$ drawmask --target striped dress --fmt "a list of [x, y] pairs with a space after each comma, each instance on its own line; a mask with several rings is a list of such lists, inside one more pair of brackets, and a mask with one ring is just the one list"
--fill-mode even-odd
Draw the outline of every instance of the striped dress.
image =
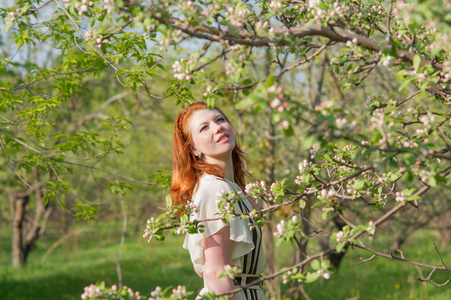
[[[242, 269], [242, 273], [235, 279], [235, 284], [243, 286], [259, 277], [264, 270], [264, 259], [261, 229], [257, 226], [250, 226], [255, 222], [251, 219], [244, 219], [240, 217], [234, 217], [230, 222], [226, 224], [221, 220], [216, 220], [200, 222], [205, 226], [203, 233], [187, 234], [183, 247], [189, 250], [194, 267], [198, 270], [203, 273], [204, 269], [203, 239], [214, 234], [225, 226], [230, 226], [230, 239], [232, 243], [231, 260], [230, 265], [237, 266]], [[217, 214], [219, 210], [216, 202], [219, 198], [220, 192], [229, 193], [233, 191], [237, 192], [241, 191], [238, 185], [227, 180], [208, 174], [204, 174], [200, 179], [198, 188], [196, 190], [192, 200], [193, 204], [199, 205], [199, 210], [190, 216], [190, 220], [201, 220], [218, 218]], [[265, 299], [263, 291], [260, 286], [254, 286], [236, 294], [237, 300], [261, 300]], [[241, 192], [242, 201], [238, 201], [235, 205], [235, 212], [238, 214], [249, 214], [252, 210], [252, 206]], [[204, 282], [204, 287], [199, 294], [198, 300], [201, 299], [201, 295], [209, 290]]]

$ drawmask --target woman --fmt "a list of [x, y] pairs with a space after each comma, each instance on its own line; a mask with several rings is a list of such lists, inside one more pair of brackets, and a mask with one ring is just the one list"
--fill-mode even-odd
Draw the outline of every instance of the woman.
[[[197, 220], [218, 219], [218, 212], [217, 201], [221, 193], [229, 193], [234, 191], [241, 195], [243, 201], [238, 201], [235, 206], [235, 214], [248, 214], [254, 207], [245, 197], [243, 191], [245, 184], [244, 152], [239, 148], [233, 129], [227, 117], [217, 108], [210, 110], [204, 102], [196, 102], [189, 106], [178, 115], [175, 122], [173, 171], [172, 184], [170, 191], [174, 205], [185, 205], [189, 203], [199, 207], [198, 211], [191, 214], [190, 219]], [[257, 279], [264, 270], [264, 261], [260, 227], [254, 226], [250, 229], [248, 223], [253, 223], [253, 219], [243, 219], [237, 216], [229, 223], [225, 223], [221, 220], [212, 220], [200, 222], [204, 227], [203, 233], [187, 234], [183, 247], [189, 250], [195, 271], [204, 281], [204, 287], [199, 294], [198, 299], [207, 291], [214, 291], [217, 295], [227, 293], [239, 286], [243, 286]], [[256, 285], [230, 296], [230, 299], [264, 299], [264, 294], [260, 286]], [[243, 272], [233, 280], [227, 277], [218, 278], [227, 265], [238, 266]]]

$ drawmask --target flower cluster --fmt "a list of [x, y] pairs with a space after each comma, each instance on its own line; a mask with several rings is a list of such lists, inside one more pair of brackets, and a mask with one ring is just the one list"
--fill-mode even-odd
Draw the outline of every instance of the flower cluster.
[[311, 165], [311, 162], [306, 161], [308, 160], [303, 160], [303, 162], [299, 163], [299, 165], [298, 166], [300, 175], [298, 175], [295, 179], [295, 183], [297, 184], [301, 184], [304, 179], [304, 174], [309, 172], [310, 170], [309, 166]]
[[422, 122], [424, 126], [427, 126], [434, 122], [435, 118], [434, 115], [430, 114], [432, 115], [424, 115], [420, 117], [420, 122]]
[[318, 199], [322, 200], [320, 201], [328, 202], [332, 196], [333, 197], [335, 195], [335, 191], [332, 189], [328, 190], [324, 189], [323, 188], [318, 196]]
[[143, 233], [143, 238], [148, 238], [148, 242], [150, 242], [154, 236], [154, 231], [157, 227], [156, 221], [155, 220], [153, 216], [151, 219], [147, 220], [147, 222], [144, 234]]
[[199, 210], [199, 205], [195, 204], [192, 202], [188, 202], [185, 206], [185, 212], [189, 215], [193, 213], [197, 213]]
[[192, 61], [191, 60], [187, 61], [183, 58], [179, 61], [175, 61], [172, 66], [174, 74], [174, 78], [178, 79], [179, 80], [190, 80], [191, 78], [191, 72], [187, 65], [191, 65]]
[[265, 181], [261, 181], [260, 183], [256, 182], [248, 183], [245, 187], [245, 193], [248, 195], [253, 196], [262, 192], [264, 189], [266, 185]]
[[5, 22], [13, 22], [17, 19], [16, 18], [21, 16], [21, 11], [18, 7], [17, 9], [14, 10], [16, 11], [11, 11], [7, 14], [10, 15], [4, 18]]
[[283, 3], [281, 2], [272, 0], [271, 2], [270, 0], [269, 6], [270, 8], [277, 9], [281, 9], [283, 7]]
[[285, 273], [282, 277], [282, 282], [283, 284], [287, 284], [288, 282], [291, 277], [292, 273], [293, 272], [289, 271]]
[[[81, 0], [80, 2], [76, 2], [74, 5], [74, 6], [78, 11], [78, 15], [81, 16], [88, 13], [89, 12], [89, 8], [87, 7], [91, 7], [94, 5], [93, 1]], [[71, 1], [72, 0], [64, 0], [62, 1], [66, 3], [65, 7], [68, 8]]]
[[164, 299], [159, 296], [162, 296], [162, 290], [160, 286], [157, 286], [154, 291], [151, 292], [151, 298], [150, 296], [148, 300], [157, 300]]
[[225, 267], [224, 265], [224, 271], [220, 274], [219, 278], [223, 277], [227, 277], [231, 279], [233, 279], [239, 274], [243, 271], [237, 266], [226, 265]]
[[102, 35], [98, 35], [94, 34], [93, 36], [93, 32], [90, 28], [89, 30], [87, 30], [85, 34], [86, 40], [87, 41], [91, 40], [92, 38], [95, 41], [99, 49], [100, 47], [101, 49], [103, 43], [106, 41]]
[[184, 286], [178, 285], [176, 289], [175, 287], [172, 291], [171, 297], [175, 299], [184, 299], [186, 294], [186, 288]]
[[280, 100], [283, 100], [284, 96], [283, 91], [283, 87], [281, 86], [273, 85], [267, 88], [267, 92], [271, 94], [277, 94], [277, 97], [273, 99], [270, 103], [271, 108], [276, 109], [280, 112], [284, 111], [287, 107], [288, 106], [288, 102], [283, 102]]
[[338, 233], [337, 231], [336, 237], [336, 241], [339, 243], [346, 242], [346, 240], [345, 235], [343, 231], [339, 231]]
[[228, 7], [227, 11], [228, 19], [230, 20], [230, 24], [239, 28], [237, 29], [241, 29], [244, 23], [247, 19], [247, 15], [250, 13], [249, 9], [245, 6], [240, 5], [234, 8], [232, 7]]
[[255, 23], [255, 27], [257, 31], [262, 28], [264, 29], [269, 28], [269, 22], [267, 21], [259, 21]]
[[330, 279], [330, 273], [329, 273], [326, 271], [322, 269], [318, 269], [320, 270], [317, 270], [317, 274], [321, 276], [325, 279], [328, 280], [326, 279]]
[[319, 5], [322, 2], [319, 0], [310, 0], [309, 2], [309, 6], [308, 10], [314, 17], [317, 20], [321, 18], [328, 17], [337, 17], [335, 16], [343, 17], [345, 11], [347, 7], [346, 5], [340, 5], [338, 1], [334, 3], [332, 7], [327, 7], [327, 9], [320, 8]]
[[124, 286], [119, 289], [117, 285], [113, 285], [109, 288], [106, 287], [104, 282], [101, 282], [96, 285], [92, 284], [84, 288], [84, 292], [81, 296], [81, 299], [91, 300], [98, 299], [115, 299], [117, 300], [126, 298], [132, 300], [138, 300], [143, 299], [139, 291], [133, 291], [130, 287]]
[[375, 226], [373, 221], [369, 221], [368, 228], [367, 226], [366, 230], [370, 236], [373, 236], [374, 235], [376, 230], [376, 226]]
[[285, 220], [281, 220], [276, 226], [277, 231], [272, 234], [276, 237], [282, 237], [286, 232], [285, 224]]
[[396, 192], [395, 195], [395, 201], [398, 202], [402, 202], [406, 201], [406, 196], [405, 198], [404, 192], [400, 191], [402, 192]]
[[81, 295], [81, 299], [86, 299], [93, 298], [95, 295], [100, 293], [101, 291], [100, 287], [97, 287], [93, 284], [89, 285], [91, 286], [86, 286], [84, 289], [84, 293]]
[[298, 216], [294, 215], [293, 215], [291, 219], [286, 220], [282, 219], [276, 226], [277, 231], [273, 232], [273, 236], [277, 238], [282, 238], [288, 240], [292, 239], [292, 238], [296, 232], [297, 231], [301, 230], [302, 226], [301, 222], [299, 222], [299, 220]]
[[392, 63], [392, 56], [388, 55], [389, 56], [386, 56], [382, 63], [383, 66], [387, 67], [391, 65]]
[[324, 101], [319, 104], [320, 105], [315, 105], [314, 110], [317, 111], [321, 111], [327, 108], [333, 108], [333, 102], [331, 101]]
[[111, 14], [113, 10], [113, 7], [111, 5], [112, 0], [103, 0], [104, 4], [104, 5], [103, 9], [105, 10], [107, 14]]

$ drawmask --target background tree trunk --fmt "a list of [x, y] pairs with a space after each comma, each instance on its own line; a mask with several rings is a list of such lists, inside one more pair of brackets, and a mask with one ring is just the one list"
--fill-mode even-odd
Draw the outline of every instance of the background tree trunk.
[[12, 202], [14, 206], [14, 214], [12, 220], [12, 224], [13, 228], [12, 233], [12, 263], [13, 267], [18, 268], [24, 266], [26, 261], [26, 256], [23, 247], [23, 231], [25, 215], [26, 207], [29, 201], [29, 196], [27, 195], [21, 197], [20, 195], [15, 196], [11, 195], [14, 197]]
[[[13, 267], [18, 268], [23, 266], [26, 264], [27, 256], [35, 247], [36, 242], [40, 236], [44, 234], [46, 227], [47, 221], [50, 216], [51, 210], [48, 206], [44, 206], [41, 188], [45, 183], [40, 182], [32, 187], [27, 191], [23, 192], [9, 192], [12, 218], [12, 263]], [[34, 194], [36, 203], [36, 209], [33, 217], [32, 215], [27, 216], [27, 213], [32, 194]], [[37, 173], [34, 178], [38, 178]]]

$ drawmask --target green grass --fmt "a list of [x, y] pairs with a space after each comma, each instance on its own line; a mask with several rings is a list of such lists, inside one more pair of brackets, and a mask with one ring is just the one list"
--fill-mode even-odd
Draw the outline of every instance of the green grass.
[[[10, 252], [8, 240], [11, 235], [6, 230], [0, 231], [1, 248], [0, 253], [0, 299], [79, 299], [84, 287], [99, 280], [105, 281], [107, 285], [117, 284], [116, 260], [118, 253], [120, 239], [118, 226], [111, 224], [93, 225], [94, 230], [84, 233], [81, 237], [69, 239], [52, 253], [44, 264], [40, 262], [46, 250], [57, 239], [45, 238], [40, 240], [37, 249], [30, 254], [27, 265], [23, 268], [18, 270], [10, 267]], [[188, 252], [182, 248], [183, 238], [170, 236], [163, 244], [153, 241], [149, 243], [139, 235], [129, 234], [126, 239], [121, 261], [123, 284], [139, 291], [144, 295], [148, 295], [157, 286], [166, 286], [182, 283], [191, 289], [198, 290], [202, 284], [202, 280], [195, 275], [191, 266]]]
[[[49, 237], [40, 239], [36, 250], [31, 253], [27, 264], [24, 268], [17, 270], [10, 267], [10, 233], [6, 229], [0, 230], [0, 299], [79, 299], [84, 287], [103, 279], [107, 285], [117, 284], [116, 260], [120, 239], [120, 225], [113, 223], [82, 225], [90, 230], [78, 236], [68, 239], [51, 253], [45, 263], [40, 263], [45, 251], [57, 240], [55, 232], [49, 231]], [[377, 258], [370, 262], [358, 266], [358, 256], [369, 257], [370, 255], [359, 249], [350, 249], [341, 265], [340, 270], [328, 280], [320, 280], [312, 284], [305, 285], [305, 290], [311, 299], [422, 299], [440, 300], [451, 299], [451, 290], [449, 286], [440, 288], [434, 286], [430, 283], [422, 283], [417, 280], [420, 269], [423, 278], [427, 276], [427, 270], [382, 258]], [[191, 265], [188, 252], [182, 248], [183, 237], [168, 236], [166, 241], [162, 243], [154, 241], [147, 243], [141, 236], [130, 231], [127, 236], [121, 263], [123, 283], [147, 296], [157, 286], [165, 287], [171, 285], [184, 284], [191, 290], [198, 291], [202, 285], [202, 281], [194, 272]], [[434, 234], [424, 233], [411, 240], [403, 247], [406, 258], [436, 265], [440, 264], [432, 244], [438, 240]], [[281, 245], [277, 250], [281, 266], [288, 265], [292, 257], [289, 245]], [[451, 251], [438, 245], [446, 263], [451, 264]], [[432, 277], [438, 282], [443, 282], [451, 275], [441, 273]], [[382, 249], [385, 245], [383, 240], [375, 243], [377, 249]], [[291, 299], [302, 299], [299, 295]]]
[[[451, 299], [451, 285], [443, 287], [437, 287], [430, 283], [423, 283], [418, 280], [419, 274], [425, 279], [428, 275], [429, 269], [420, 268], [401, 262], [379, 257], [375, 258], [371, 261], [361, 264], [359, 257], [368, 258], [372, 255], [362, 249], [349, 249], [337, 273], [333, 274], [329, 280], [321, 279], [311, 284], [305, 285], [305, 290], [311, 299], [339, 300], [344, 299], [415, 299], [446, 300]], [[435, 234], [422, 232], [417, 235], [417, 239], [412, 238], [402, 247], [406, 259], [434, 265], [441, 266], [440, 261], [433, 247], [433, 243], [436, 243], [446, 264], [451, 266], [451, 255], [449, 247], [439, 247], [440, 239]], [[432, 276], [433, 280], [439, 283], [443, 283], [451, 276], [450, 272], [437, 272]], [[387, 240], [375, 240], [374, 249], [387, 253]], [[300, 299], [299, 296], [293, 299]]]

